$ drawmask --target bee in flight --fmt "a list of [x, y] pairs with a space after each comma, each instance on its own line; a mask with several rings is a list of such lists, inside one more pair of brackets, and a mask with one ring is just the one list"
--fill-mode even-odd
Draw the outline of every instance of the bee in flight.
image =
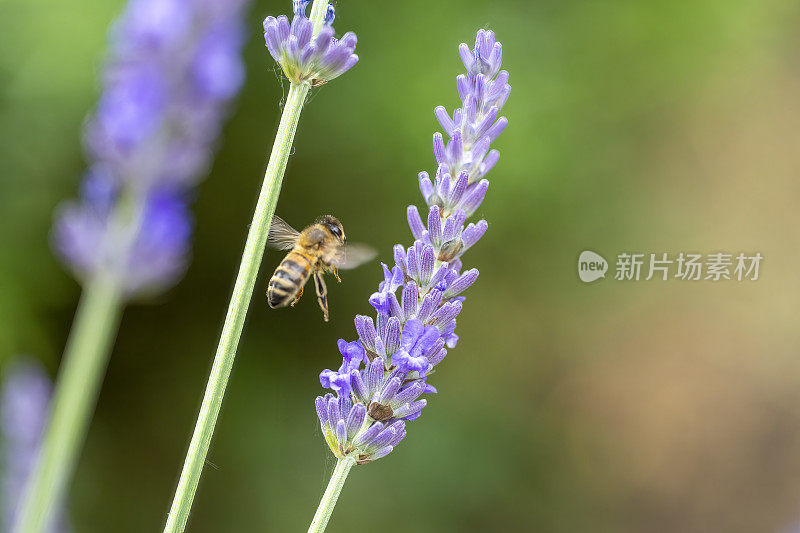
[[340, 221], [331, 215], [325, 215], [313, 224], [298, 232], [278, 216], [274, 216], [268, 235], [268, 244], [275, 249], [291, 250], [277, 267], [269, 282], [267, 291], [268, 303], [273, 309], [293, 305], [302, 297], [304, 287], [309, 277], [313, 276], [317, 296], [325, 322], [329, 320], [327, 297], [327, 288], [322, 275], [327, 272], [334, 275], [341, 283], [337, 270], [354, 268], [375, 256], [376, 252], [370, 247], [360, 244], [347, 245], [343, 227]]

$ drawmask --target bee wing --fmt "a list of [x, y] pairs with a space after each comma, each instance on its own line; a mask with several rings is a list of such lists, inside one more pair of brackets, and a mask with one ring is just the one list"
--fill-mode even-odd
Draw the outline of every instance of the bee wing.
[[272, 223], [269, 230], [268, 237], [268, 245], [273, 248], [288, 250], [293, 248], [300, 234], [298, 231], [293, 228], [286, 222], [275, 214], [272, 219]]
[[335, 263], [338, 269], [347, 270], [355, 268], [377, 256], [377, 251], [370, 246], [362, 243], [347, 244], [339, 250]]

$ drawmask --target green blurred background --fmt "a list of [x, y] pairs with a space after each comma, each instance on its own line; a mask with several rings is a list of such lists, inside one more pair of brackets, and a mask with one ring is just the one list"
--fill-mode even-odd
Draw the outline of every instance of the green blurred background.
[[[394, 242], [410, 242], [404, 207], [420, 201], [415, 174], [434, 167], [431, 148], [435, 105], [456, 106], [457, 43], [472, 41], [479, 26], [496, 30], [513, 90], [504, 112], [511, 124], [496, 143], [502, 154], [480, 215], [490, 221], [490, 231], [466, 259], [482, 273], [458, 322], [461, 339], [433, 380], [440, 391], [390, 457], [352, 472], [328, 531], [439, 532], [496, 531], [635, 531], [728, 532], [779, 531], [800, 520], [800, 281], [800, 179], [800, 6], [791, 0], [731, 1], [422, 1], [387, 2], [342, 0], [337, 6], [337, 30], [358, 32], [360, 65], [341, 79], [315, 90], [303, 114], [277, 213], [298, 226], [327, 211], [340, 216], [351, 239], [373, 243], [389, 261]], [[194, 257], [186, 278], [164, 297], [127, 308], [71, 494], [70, 510], [75, 532], [161, 531], [197, 412], [284, 94], [260, 34], [263, 16], [289, 11], [289, 0], [256, 2], [250, 10], [247, 83], [224, 133], [212, 171], [197, 194]], [[0, 359], [28, 353], [55, 374], [80, 290], [54, 259], [47, 242], [53, 210], [60, 201], [75, 195], [84, 165], [80, 144], [81, 123], [95, 103], [108, 24], [121, 9], [123, 0], [0, 0]], [[307, 296], [294, 310], [270, 311], [263, 296], [268, 275], [280, 257], [268, 252], [190, 523], [190, 532], [304, 531], [334, 466], [313, 411], [320, 369], [337, 366], [336, 338], [354, 339], [353, 315], [369, 311], [367, 299], [380, 277], [372, 266], [345, 273], [343, 284], [330, 285], [331, 323], [323, 324], [315, 300]], [[579, 282], [575, 259], [586, 248], [610, 258], [620, 252], [759, 252], [765, 257], [758, 282]]]

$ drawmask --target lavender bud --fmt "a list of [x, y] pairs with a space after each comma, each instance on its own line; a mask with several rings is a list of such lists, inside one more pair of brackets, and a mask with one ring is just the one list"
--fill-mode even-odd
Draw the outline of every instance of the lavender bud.
[[321, 85], [339, 76], [354, 66], [358, 60], [358, 56], [353, 53], [356, 47], [357, 39], [354, 33], [348, 32], [338, 41], [334, 36], [334, 31], [331, 25], [336, 15], [333, 6], [329, 5], [325, 17], [325, 25], [316, 36], [312, 36], [314, 24], [304, 15], [309, 2], [304, 0], [294, 0], [294, 15], [291, 25], [285, 16], [267, 17], [263, 22], [265, 44], [274, 60], [278, 63], [289, 80], [294, 83], [309, 82], [313, 85]]

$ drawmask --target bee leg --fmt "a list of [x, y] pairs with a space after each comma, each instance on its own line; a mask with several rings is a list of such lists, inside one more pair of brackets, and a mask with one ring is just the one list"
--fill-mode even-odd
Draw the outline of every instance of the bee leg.
[[294, 307], [295, 303], [297, 303], [302, 296], [303, 294], [303, 287], [300, 287], [299, 291], [294, 299], [290, 304], [290, 306]]
[[333, 274], [339, 283], [341, 283], [341, 280], [338, 273], [338, 269], [335, 267], [333, 267]]
[[329, 320], [329, 315], [327, 301], [327, 288], [321, 273], [319, 272], [315, 272], [314, 277], [316, 292], [319, 304], [323, 312], [323, 317], [326, 322]]

